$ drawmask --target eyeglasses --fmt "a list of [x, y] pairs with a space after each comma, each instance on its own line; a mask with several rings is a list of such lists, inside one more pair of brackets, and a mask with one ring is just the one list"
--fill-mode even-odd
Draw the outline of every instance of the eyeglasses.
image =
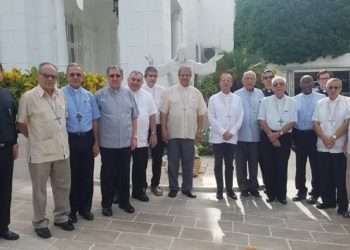
[[269, 79], [273, 79], [275, 77], [271, 75], [272, 76], [264, 76], [263, 79], [265, 80]]
[[131, 81], [136, 82], [142, 82], [142, 79], [136, 78], [131, 78]]
[[277, 82], [273, 84], [274, 87], [279, 86], [285, 86], [285, 83], [283, 82]]
[[321, 77], [323, 78], [319, 78], [319, 80], [329, 80], [331, 78], [329, 77]]
[[80, 73], [70, 73], [69, 76], [72, 77], [80, 77], [83, 75]]
[[42, 73], [38, 73], [41, 75], [46, 79], [50, 79], [50, 78], [54, 80], [57, 79], [57, 75]]
[[119, 74], [110, 74], [109, 77], [112, 78], [118, 78], [122, 76]]
[[337, 90], [341, 88], [338, 86], [330, 86], [326, 89], [333, 90], [331, 89]]

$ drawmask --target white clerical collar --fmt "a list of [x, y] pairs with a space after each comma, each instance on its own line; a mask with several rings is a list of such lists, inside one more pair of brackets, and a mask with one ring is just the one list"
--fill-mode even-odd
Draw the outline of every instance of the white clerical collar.
[[221, 95], [225, 96], [223, 97], [227, 97], [231, 96], [232, 92], [224, 93], [223, 91], [219, 92], [221, 93]]
[[341, 95], [339, 95], [333, 100], [329, 97], [328, 96], [329, 102], [336, 102], [341, 99]]
[[156, 84], [153, 85], [153, 87], [151, 87], [146, 83], [144, 86], [149, 89], [155, 89], [156, 88]]
[[256, 88], [252, 88], [251, 90], [249, 90], [245, 87], [243, 87], [245, 91], [249, 93], [253, 93], [255, 89]]
[[313, 94], [313, 92], [312, 92], [308, 94], [301, 93], [302, 95], [308, 97], [308, 96], [312, 96]]

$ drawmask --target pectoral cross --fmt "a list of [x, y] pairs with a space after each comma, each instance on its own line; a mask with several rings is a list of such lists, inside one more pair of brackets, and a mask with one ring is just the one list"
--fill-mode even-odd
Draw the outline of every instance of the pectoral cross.
[[281, 117], [278, 122], [280, 125], [281, 128], [284, 121], [283, 121]]
[[335, 122], [337, 122], [333, 119], [329, 119], [329, 122], [333, 128], [335, 126]]
[[81, 122], [83, 116], [78, 112], [76, 115], [76, 117], [79, 123]]
[[56, 120], [59, 124], [60, 126], [61, 124], [61, 117], [56, 116], [54, 120]]

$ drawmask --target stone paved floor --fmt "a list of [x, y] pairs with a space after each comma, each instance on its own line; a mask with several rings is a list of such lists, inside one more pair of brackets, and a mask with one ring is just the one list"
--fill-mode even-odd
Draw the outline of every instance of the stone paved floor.
[[[95, 221], [87, 222], [80, 218], [75, 231], [68, 233], [51, 226], [53, 237], [49, 240], [39, 239], [34, 233], [31, 226], [32, 207], [31, 202], [31, 190], [30, 183], [26, 181], [16, 181], [14, 191], [11, 228], [21, 234], [21, 240], [14, 242], [0, 241], [0, 249], [30, 249], [37, 250], [42, 249], [59, 250], [87, 249], [100, 250], [104, 249], [131, 250], [163, 249], [178, 250], [220, 250], [245, 249], [247, 245], [253, 245], [256, 249], [301, 250], [341, 250], [350, 249], [350, 220], [344, 219], [336, 215], [335, 211], [322, 212], [307, 204], [289, 202], [286, 207], [277, 203], [267, 204], [261, 199], [244, 198], [234, 201], [227, 199], [216, 201], [215, 193], [199, 192], [197, 199], [189, 199], [179, 194], [176, 199], [171, 199], [165, 196], [159, 197], [150, 196], [152, 202], [144, 203], [132, 200], [132, 204], [136, 207], [136, 214], [128, 214], [113, 206], [114, 214], [112, 218], [103, 217], [99, 206], [100, 198], [100, 186], [96, 185], [93, 211], [96, 217]], [[49, 215], [52, 210], [52, 201], [51, 192], [49, 191], [48, 207]]]
[[[0, 250], [7, 249], [30, 250], [60, 250], [92, 249], [96, 250], [109, 249], [124, 250], [151, 250], [155, 249], [184, 250], [244, 250], [249, 245], [255, 246], [256, 249], [293, 250], [350, 250], [350, 220], [337, 216], [334, 210], [320, 211], [314, 207], [300, 202], [294, 203], [289, 199], [287, 207], [276, 203], [268, 204], [262, 199], [244, 198], [234, 201], [225, 198], [222, 202], [216, 200], [213, 188], [215, 184], [212, 173], [212, 158], [203, 158], [203, 174], [195, 180], [198, 199], [189, 199], [179, 194], [176, 199], [171, 199], [166, 196], [158, 197], [150, 195], [151, 200], [148, 204], [132, 200], [137, 212], [131, 216], [120, 210], [117, 206], [113, 207], [114, 215], [111, 219], [101, 216], [100, 204], [101, 196], [96, 172], [96, 182], [93, 209], [96, 219], [92, 222], [87, 222], [80, 218], [75, 231], [68, 233], [50, 225], [54, 237], [48, 240], [39, 239], [32, 230], [31, 223], [32, 212], [31, 195], [31, 187], [22, 151], [21, 158], [16, 163], [13, 195], [12, 216], [11, 228], [21, 234], [21, 240], [14, 242], [0, 240]], [[289, 188], [288, 197], [292, 198], [295, 193], [293, 182], [294, 156], [292, 155], [289, 168], [290, 172], [288, 183]], [[50, 189], [48, 195], [48, 214], [52, 219], [52, 197]], [[166, 184], [166, 174], [161, 183]]]

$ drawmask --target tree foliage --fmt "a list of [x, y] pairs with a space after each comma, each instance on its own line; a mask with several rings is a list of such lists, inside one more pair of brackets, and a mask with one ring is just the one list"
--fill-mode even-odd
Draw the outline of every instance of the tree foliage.
[[248, 53], [260, 54], [266, 61], [279, 64], [284, 64], [297, 62], [301, 63], [315, 59], [321, 56], [338, 56], [350, 52], [350, 0], [236, 0], [235, 42], [235, 46], [239, 48], [247, 48]]
[[247, 49], [242, 49], [238, 48], [231, 52], [225, 52], [223, 57], [218, 63], [216, 72], [212, 74], [197, 82], [197, 86], [202, 93], [205, 99], [208, 100], [210, 96], [218, 91], [218, 84], [221, 73], [227, 71], [231, 72], [234, 76], [234, 87], [235, 89], [239, 88], [241, 84], [240, 81], [244, 72], [248, 70], [252, 70], [257, 73], [258, 85], [259, 83], [260, 75], [266, 66], [266, 64], [258, 55], [254, 54], [249, 54]]

